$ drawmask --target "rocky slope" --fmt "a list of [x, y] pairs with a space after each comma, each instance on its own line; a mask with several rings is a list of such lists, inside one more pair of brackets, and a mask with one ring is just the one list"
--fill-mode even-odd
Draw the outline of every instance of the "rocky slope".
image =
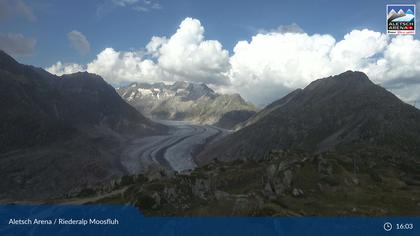
[[303, 90], [297, 90], [268, 106], [246, 122], [240, 130], [228, 136], [209, 148], [196, 159], [199, 163], [204, 164], [215, 158], [222, 160], [247, 159], [259, 159], [264, 157], [272, 150], [298, 150], [313, 153], [321, 153], [327, 151], [334, 151], [346, 153], [358, 150], [368, 150], [408, 158], [420, 158], [420, 111], [414, 107], [404, 103], [391, 93], [370, 81], [366, 75], [360, 72], [353, 72], [349, 71], [339, 75], [314, 81]]
[[189, 121], [201, 124], [205, 124], [216, 125], [222, 128], [231, 129], [237, 124], [246, 120], [255, 113], [256, 109], [254, 106], [244, 101], [241, 96], [237, 94], [229, 95], [217, 93], [204, 84], [200, 84], [184, 82], [176, 82], [170, 86], [162, 83], [149, 84], [147, 83], [133, 83], [127, 87], [117, 88], [118, 93], [130, 104], [145, 115], [158, 119], [179, 120]]
[[378, 156], [373, 153], [369, 155], [358, 153], [340, 154], [331, 152], [318, 155], [295, 152], [272, 151], [265, 159], [255, 160], [238, 160], [231, 162], [214, 162], [188, 173], [172, 173], [163, 171], [148, 175], [126, 176], [114, 184], [94, 189], [86, 189], [73, 198], [57, 200], [61, 203], [74, 202], [96, 204], [131, 204], [137, 206], [143, 214], [158, 216], [174, 215], [183, 216], [230, 216], [234, 215], [243, 216], [399, 216], [403, 215], [416, 216], [420, 209], [420, 190], [419, 161], [412, 160], [403, 163], [390, 156]]
[[42, 69], [20, 64], [4, 52], [0, 51], [0, 186], [0, 198], [39, 198], [60, 194], [75, 188], [80, 188], [87, 185], [120, 176], [126, 173], [118, 161], [119, 149], [124, 141], [132, 135], [139, 136], [144, 136], [161, 132], [165, 130], [164, 126], [155, 124], [143, 116], [121, 99], [112, 87], [99, 76], [87, 73], [79, 73], [58, 77], [48, 73]]

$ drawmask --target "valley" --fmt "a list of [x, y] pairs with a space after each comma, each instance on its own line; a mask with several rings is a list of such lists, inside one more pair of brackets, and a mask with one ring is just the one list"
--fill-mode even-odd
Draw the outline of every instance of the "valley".
[[[169, 135], [160, 135], [142, 138], [125, 157], [130, 161], [124, 164], [133, 168], [131, 173], [109, 186], [98, 186], [81, 192], [73, 197], [57, 200], [62, 203], [81, 202], [88, 204], [130, 204], [139, 208], [142, 213], [155, 216], [170, 215], [194, 216], [199, 215], [278, 216], [349, 215], [415, 215], [420, 209], [419, 145], [420, 113], [417, 109], [404, 103], [391, 93], [371, 82], [367, 76], [360, 72], [348, 71], [338, 75], [316, 80], [303, 89], [299, 89], [265, 107], [246, 122], [239, 125], [240, 129], [209, 142], [205, 142], [214, 130], [204, 130], [202, 126], [176, 124], [176, 129], [172, 128]], [[189, 139], [203, 144], [203, 150], [196, 155], [188, 155], [193, 147]], [[148, 167], [149, 163], [170, 167], [139, 171], [135, 165]], [[187, 152], [175, 152], [184, 149], [189, 148]], [[189, 157], [194, 156], [194, 163]]]
[[0, 117], [0, 204], [129, 204], [137, 207], [146, 215], [374, 215], [412, 215], [420, 210], [420, 177], [419, 173], [420, 139], [420, 111], [373, 82], [363, 72], [351, 71], [315, 80], [305, 87], [292, 92], [260, 110], [244, 100], [239, 94], [219, 94], [203, 83], [184, 82], [147, 84], [135, 83], [123, 88], [114, 88], [98, 75], [85, 72], [55, 76], [40, 68], [21, 64], [0, 50], [0, 107], [3, 112]]
[[127, 146], [121, 157], [121, 162], [130, 174], [136, 174], [150, 171], [154, 168], [159, 168], [162, 166], [177, 171], [191, 170], [197, 167], [193, 159], [195, 155], [209, 143], [218, 140], [226, 135], [230, 131], [213, 126], [207, 125], [198, 125], [180, 121], [160, 121], [158, 122], [169, 127], [169, 132], [166, 134], [146, 137], [132, 140]]

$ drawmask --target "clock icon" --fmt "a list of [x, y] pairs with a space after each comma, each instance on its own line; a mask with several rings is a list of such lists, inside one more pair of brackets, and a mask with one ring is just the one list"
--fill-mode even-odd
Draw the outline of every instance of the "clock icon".
[[389, 231], [392, 230], [392, 224], [388, 222], [386, 222], [383, 226], [383, 227], [385, 231]]

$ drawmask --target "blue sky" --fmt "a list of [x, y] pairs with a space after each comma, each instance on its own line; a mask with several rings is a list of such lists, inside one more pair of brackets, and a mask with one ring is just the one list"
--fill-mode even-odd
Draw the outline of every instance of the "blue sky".
[[[386, 34], [386, 5], [401, 2], [392, 0], [355, 1], [335, 0], [280, 1], [268, 0], [257, 1], [239, 0], [224, 1], [180, 0], [124, 0], [58, 1], [0, 0], [0, 48], [11, 54], [21, 62], [45, 68], [50, 72], [58, 75], [83, 71], [99, 74], [112, 85], [119, 86], [133, 82], [159, 82], [190, 81], [207, 83], [219, 92], [239, 93], [247, 100], [259, 105], [265, 105], [285, 95], [294, 89], [304, 87], [313, 80], [351, 70], [364, 71], [372, 81], [383, 86], [408, 103], [420, 102], [420, 41], [417, 34], [413, 36], [390, 36]], [[404, 4], [420, 5], [420, 1], [404, 0]]]
[[[27, 37], [36, 38], [36, 46], [33, 54], [29, 56], [18, 57], [22, 62], [44, 67], [48, 66], [59, 60], [71, 62], [84, 63], [92, 60], [98, 52], [107, 47], [112, 47], [119, 50], [127, 50], [141, 48], [145, 46], [152, 36], [169, 35], [173, 34], [181, 21], [186, 17], [191, 17], [199, 19], [205, 27], [206, 38], [219, 40], [227, 50], [231, 51], [236, 42], [240, 40], [248, 39], [260, 29], [274, 29], [281, 25], [296, 23], [309, 34], [318, 33], [327, 33], [337, 37], [341, 37], [352, 29], [367, 28], [384, 33], [384, 22], [385, 3], [397, 3], [402, 1], [340, 1], [336, 0], [302, 1], [256, 1], [240, 0], [222, 1], [214, 0], [210, 1], [194, 0], [162, 0], [158, 2], [160, 9], [149, 9], [145, 11], [132, 10], [133, 4], [123, 7], [106, 0], [79, 1], [54, 1], [38, 0], [25, 2], [32, 10], [37, 19], [30, 22], [22, 17], [10, 17], [0, 22], [0, 33], [20, 33]], [[79, 31], [87, 37], [92, 50], [86, 55], [81, 55], [71, 48], [66, 35], [73, 30]], [[403, 1], [407, 3], [413, 3], [416, 1]]]

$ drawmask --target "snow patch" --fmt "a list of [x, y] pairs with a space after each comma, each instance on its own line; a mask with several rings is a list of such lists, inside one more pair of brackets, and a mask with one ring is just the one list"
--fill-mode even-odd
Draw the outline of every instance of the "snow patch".
[[146, 96], [147, 95], [153, 95], [153, 92], [151, 90], [147, 89], [138, 88], [137, 91], [141, 93], [141, 94]]

